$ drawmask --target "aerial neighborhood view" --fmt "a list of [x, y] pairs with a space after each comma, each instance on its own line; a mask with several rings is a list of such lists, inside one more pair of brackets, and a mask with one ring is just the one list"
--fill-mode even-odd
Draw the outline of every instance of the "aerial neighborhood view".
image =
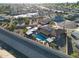
[[44, 3], [32, 4], [28, 3], [18, 4], [17, 3], [13, 4], [5, 4], [7, 3], [0, 4], [0, 58], [79, 58], [79, 1], [75, 2], [77, 3], [67, 3], [69, 2], [63, 3]]

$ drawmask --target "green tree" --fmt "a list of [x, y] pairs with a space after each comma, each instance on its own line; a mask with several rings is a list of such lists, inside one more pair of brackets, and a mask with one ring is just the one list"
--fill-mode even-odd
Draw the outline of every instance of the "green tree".
[[52, 42], [53, 43], [48, 44], [51, 45], [49, 46], [56, 49], [57, 44], [56, 46], [56, 44]]
[[25, 28], [22, 30], [24, 34], [29, 30]]
[[26, 17], [21, 17], [23, 18], [19, 18], [18, 21], [23, 22], [25, 22], [26, 25], [30, 24], [29, 23], [29, 19]]
[[29, 20], [26, 16], [24, 19], [25, 24], [28, 25], [29, 24]]
[[70, 55], [73, 57], [79, 57], [79, 52], [75, 51]]
[[8, 30], [13, 31], [14, 31], [14, 30], [16, 27], [16, 25], [12, 24], [13, 25], [8, 26]]

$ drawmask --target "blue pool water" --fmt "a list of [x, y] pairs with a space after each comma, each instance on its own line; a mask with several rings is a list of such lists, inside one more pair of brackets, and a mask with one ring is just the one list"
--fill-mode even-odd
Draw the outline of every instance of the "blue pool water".
[[40, 33], [36, 34], [34, 36], [39, 39], [43, 41], [46, 41], [47, 37], [44, 35]]

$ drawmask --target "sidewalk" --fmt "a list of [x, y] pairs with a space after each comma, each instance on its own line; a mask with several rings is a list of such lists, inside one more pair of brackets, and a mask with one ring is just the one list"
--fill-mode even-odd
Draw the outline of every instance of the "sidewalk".
[[0, 58], [16, 58], [14, 56], [7, 51], [3, 49], [0, 49]]

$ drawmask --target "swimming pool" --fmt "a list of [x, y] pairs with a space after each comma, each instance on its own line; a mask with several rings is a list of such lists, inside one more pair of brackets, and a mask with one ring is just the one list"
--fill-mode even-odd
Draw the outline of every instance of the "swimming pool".
[[47, 37], [41, 33], [37, 33], [39, 34], [33, 34], [33, 36], [37, 39], [44, 41], [47, 41], [46, 38], [47, 40]]

